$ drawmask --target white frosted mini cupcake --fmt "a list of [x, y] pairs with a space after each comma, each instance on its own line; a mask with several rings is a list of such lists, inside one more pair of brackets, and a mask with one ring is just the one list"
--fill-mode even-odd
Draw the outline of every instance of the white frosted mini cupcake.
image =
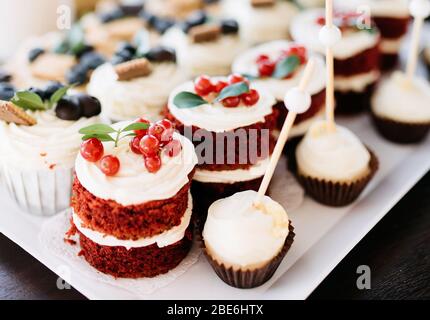
[[[5, 179], [7, 186], [13, 197], [23, 209], [33, 214], [42, 215], [51, 215], [67, 208], [70, 203], [71, 187], [75, 157], [79, 150], [81, 140], [78, 132], [80, 128], [97, 122], [101, 108], [98, 100], [84, 94], [64, 96], [58, 101], [59, 97], [58, 93], [50, 97], [46, 96], [47, 92], [39, 89], [37, 94], [33, 92], [18, 92], [12, 102], [6, 101], [0, 101], [1, 116], [0, 127], [0, 135], [3, 141], [0, 148], [1, 162]], [[43, 101], [39, 94], [45, 95]]]

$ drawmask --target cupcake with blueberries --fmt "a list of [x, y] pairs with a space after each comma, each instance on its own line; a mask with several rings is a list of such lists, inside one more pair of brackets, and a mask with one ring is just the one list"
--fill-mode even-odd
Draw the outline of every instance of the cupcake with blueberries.
[[293, 2], [281, 0], [227, 0], [223, 2], [223, 12], [225, 16], [230, 17], [238, 21], [240, 28], [240, 35], [243, 41], [251, 46], [253, 45], [275, 40], [288, 39], [290, 25], [293, 18], [298, 12], [298, 8]]
[[175, 50], [160, 45], [149, 49], [146, 45], [135, 46], [129, 43], [122, 43], [110, 62], [98, 67], [92, 74], [88, 88], [88, 92], [99, 99], [103, 106], [103, 112], [110, 120], [117, 121], [131, 119], [142, 116], [154, 121], [161, 118], [161, 112], [167, 103], [170, 92], [178, 85], [187, 79], [186, 74], [178, 65]]
[[246, 48], [239, 37], [239, 25], [235, 20], [229, 19], [219, 19], [210, 17], [203, 11], [196, 11], [189, 16], [185, 21], [172, 28], [163, 36], [162, 43], [175, 49], [177, 53], [179, 65], [188, 73], [193, 76], [197, 76], [202, 74], [213, 75], [228, 75], [231, 70], [231, 65], [236, 55]]
[[274, 145], [274, 138], [273, 134], [277, 124], [277, 110], [273, 107], [275, 100], [270, 93], [254, 85], [240, 75], [232, 75], [228, 77], [214, 77], [200, 76], [194, 81], [189, 81], [175, 88], [170, 96], [166, 112], [168, 119], [175, 123], [177, 129], [194, 142], [199, 160], [193, 184], [193, 194], [200, 214], [205, 215], [208, 207], [212, 202], [220, 198], [229, 196], [238, 191], [258, 189], [269, 162], [269, 157]]
[[325, 101], [325, 64], [321, 56], [312, 53], [305, 47], [295, 43], [281, 40], [266, 43], [255, 47], [238, 56], [233, 64], [233, 72], [249, 76], [252, 82], [270, 92], [276, 99], [275, 108], [279, 111], [278, 128], [281, 129], [286, 117], [288, 111], [284, 103], [285, 91], [291, 88], [297, 86], [303, 74], [305, 64], [311, 56], [315, 58], [316, 63], [314, 76], [309, 83], [308, 90], [311, 95], [312, 103], [308, 111], [297, 116], [295, 123], [290, 133], [290, 138], [302, 137], [315, 119], [320, 119], [324, 113]]
[[[342, 35], [342, 39], [333, 47], [334, 63], [334, 81], [336, 104], [336, 112], [342, 114], [355, 114], [364, 110], [368, 110], [370, 106], [370, 97], [380, 77], [380, 34], [377, 28], [373, 24], [369, 26], [362, 26], [360, 20], [362, 16], [354, 12], [335, 12], [333, 23], [340, 28]], [[325, 54], [325, 46], [318, 40], [318, 36], [321, 29], [325, 24], [325, 10], [316, 8], [303, 11], [294, 19], [291, 28], [291, 34], [294, 40], [304, 45], [309, 49], [317, 53]]]
[[243, 191], [226, 198], [217, 201], [210, 206], [207, 219], [203, 231], [203, 242], [204, 252], [215, 272], [228, 285], [238, 288], [252, 288], [260, 286], [269, 280], [276, 271], [292, 244], [295, 236], [293, 227], [284, 208], [278, 203], [265, 195], [259, 207], [253, 204], [258, 194], [254, 191]]
[[52, 215], [68, 207], [70, 203], [71, 185], [75, 158], [80, 146], [80, 136], [78, 132], [81, 127], [89, 125], [98, 121], [101, 108], [99, 101], [91, 96], [81, 93], [70, 95], [66, 94], [68, 88], [56, 83], [50, 83], [43, 90], [34, 87], [27, 91], [19, 91], [8, 101], [4, 100], [0, 101], [0, 134], [3, 140], [0, 150], [2, 169], [6, 184], [12, 196], [20, 206], [27, 212], [38, 215]]

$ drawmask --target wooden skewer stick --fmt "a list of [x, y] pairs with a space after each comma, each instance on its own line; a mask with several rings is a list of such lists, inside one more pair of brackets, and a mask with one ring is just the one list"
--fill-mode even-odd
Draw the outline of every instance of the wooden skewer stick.
[[[261, 205], [261, 200], [266, 193], [271, 180], [275, 171], [278, 162], [282, 154], [282, 151], [286, 143], [291, 129], [296, 119], [297, 113], [289, 111], [288, 113], [280, 134], [276, 144], [272, 155], [270, 158], [270, 162], [268, 168], [267, 168], [254, 203], [257, 208]], [[304, 92], [311, 78], [315, 65], [315, 61], [312, 57], [308, 62], [298, 88], [300, 91]]]
[[[334, 94], [334, 59], [333, 50], [332, 46], [326, 46], [326, 75], [327, 79], [326, 88], [326, 120], [328, 124], [328, 130], [334, 131], [336, 127], [335, 123], [334, 114], [335, 103]], [[326, 0], [326, 27], [333, 28], [333, 0]]]
[[422, 28], [424, 23], [424, 18], [419, 17], [415, 17], [414, 19], [412, 35], [411, 43], [409, 52], [408, 56], [406, 72], [408, 81], [410, 83], [414, 76], [417, 67], [419, 52], [419, 48]]

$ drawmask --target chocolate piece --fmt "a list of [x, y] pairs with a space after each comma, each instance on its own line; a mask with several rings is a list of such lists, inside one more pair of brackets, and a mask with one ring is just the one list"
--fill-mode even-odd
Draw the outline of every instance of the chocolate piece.
[[21, 125], [31, 126], [37, 123], [36, 119], [29, 115], [21, 108], [17, 106], [11, 102], [5, 101], [0, 101], [0, 119], [6, 122]]
[[237, 34], [239, 30], [239, 25], [237, 21], [233, 19], [225, 19], [221, 21], [221, 29], [223, 34]]
[[277, 0], [251, 0], [251, 5], [254, 7], [266, 7], [275, 5], [276, 1]]
[[151, 72], [151, 65], [147, 58], [141, 58], [139, 59], [133, 60], [116, 65], [115, 70], [118, 76], [118, 81], [125, 81], [130, 80], [134, 78], [148, 76]]
[[217, 40], [221, 33], [221, 26], [217, 25], [209, 24], [211, 25], [202, 25], [196, 26], [190, 29], [189, 32], [191, 39], [194, 43], [207, 42]]
[[174, 49], [166, 47], [160, 46], [158, 46], [151, 49], [145, 54], [145, 58], [152, 62], [176, 62], [176, 54]]

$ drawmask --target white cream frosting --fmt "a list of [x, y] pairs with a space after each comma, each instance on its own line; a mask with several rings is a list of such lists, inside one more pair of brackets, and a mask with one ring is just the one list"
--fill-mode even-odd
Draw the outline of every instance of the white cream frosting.
[[261, 178], [265, 173], [270, 161], [270, 158], [267, 158], [258, 162], [247, 169], [225, 170], [217, 171], [213, 171], [201, 169], [197, 169], [193, 180], [200, 182], [205, 183], [215, 183], [232, 184], [238, 182], [250, 181], [256, 179]]
[[[310, 49], [316, 52], [323, 54], [325, 53], [325, 47], [318, 39], [319, 32], [322, 26], [317, 23], [317, 18], [324, 15], [324, 9], [311, 9], [301, 12], [293, 21], [291, 27], [291, 34], [294, 40], [305, 45]], [[334, 45], [333, 50], [334, 57], [337, 59], [342, 60], [350, 58], [368, 49], [375, 47], [378, 43], [380, 39], [379, 32], [373, 33], [362, 31], [353, 32], [349, 31], [342, 33], [342, 39]]]
[[[256, 61], [257, 57], [262, 54], [268, 55], [272, 60], [276, 60], [280, 55], [282, 50], [285, 50], [296, 43], [287, 41], [279, 40], [266, 43], [251, 49], [238, 56], [235, 60], [232, 68], [233, 72], [252, 76], [257, 78], [252, 80], [255, 84], [271, 93], [278, 100], [283, 101], [286, 92], [290, 89], [297, 86], [302, 78], [305, 66], [301, 66], [299, 70], [295, 73], [293, 77], [289, 79], [279, 79], [268, 77], [258, 78], [259, 73]], [[315, 58], [315, 69], [307, 88], [308, 92], [312, 95], [319, 93], [325, 88], [326, 81], [325, 72], [325, 62], [321, 56], [310, 53], [310, 56]]]
[[0, 147], [0, 154], [3, 164], [26, 170], [53, 170], [57, 168], [69, 169], [73, 167], [75, 159], [81, 144], [81, 136], [78, 132], [80, 128], [90, 125], [99, 121], [99, 117], [85, 118], [83, 117], [76, 121], [67, 121], [56, 118], [54, 110], [45, 111], [27, 112], [37, 120], [37, 124], [32, 126], [17, 125], [13, 123], [0, 122], [0, 136], [2, 140]]
[[364, 92], [366, 88], [370, 85], [375, 83], [379, 80], [380, 76], [380, 70], [373, 70], [366, 73], [363, 73], [352, 76], [335, 76], [334, 83], [335, 91], [346, 92], [352, 91], [357, 92]]
[[[250, 88], [254, 88], [260, 93], [260, 100], [253, 106], [249, 107], [245, 106], [241, 106], [234, 108], [226, 108], [219, 102], [208, 103], [194, 108], [182, 109], [178, 108], [173, 102], [175, 96], [179, 93], [185, 91], [195, 93], [193, 81], [189, 81], [181, 85], [172, 91], [169, 100], [168, 107], [173, 116], [187, 126], [194, 126], [214, 132], [225, 132], [257, 123], [265, 121], [265, 117], [273, 112], [273, 107], [275, 100], [271, 94], [252, 84]], [[221, 79], [226, 80], [226, 78], [214, 78], [217, 80]]]
[[208, 216], [204, 227], [203, 234], [205, 245], [210, 255], [219, 262], [237, 269], [253, 269], [263, 265], [275, 257], [282, 249], [289, 232], [289, 222], [287, 214], [282, 206], [267, 196], [262, 198], [263, 210], [255, 208], [253, 204], [258, 194], [254, 191], [245, 191], [237, 193], [230, 197], [219, 200], [212, 204], [208, 211]]
[[380, 45], [380, 49], [383, 54], [398, 54], [403, 43], [404, 37], [402, 37], [398, 39], [382, 39]]
[[232, 63], [235, 57], [246, 48], [237, 35], [221, 35], [218, 40], [207, 42], [197, 43], [193, 43], [183, 31], [177, 28], [172, 28], [163, 36], [162, 43], [167, 46], [172, 47], [176, 50], [179, 64], [182, 67], [192, 76], [197, 76], [202, 74], [213, 75], [226, 75], [230, 73]]
[[348, 129], [340, 126], [336, 126], [336, 130], [332, 132], [327, 129], [327, 122], [323, 121], [317, 121], [311, 127], [303, 139], [298, 146], [296, 152], [297, 163], [299, 171], [304, 175], [316, 178], [339, 182], [349, 182], [361, 177], [368, 173], [370, 158], [370, 153], [357, 137]]
[[153, 121], [157, 120], [161, 118], [160, 112], [167, 102], [170, 92], [178, 85], [187, 79], [186, 74], [173, 63], [158, 63], [153, 65], [153, 70], [150, 75], [133, 79], [128, 81], [118, 81], [118, 77], [112, 64], [105, 64], [99, 67], [93, 72], [89, 83], [87, 87], [88, 92], [99, 99], [103, 106], [103, 113], [111, 119], [118, 121], [121, 120], [128, 120], [143, 116]]
[[293, 17], [298, 13], [298, 9], [293, 3], [286, 1], [276, 1], [275, 6], [258, 8], [253, 7], [250, 0], [227, 0], [222, 3], [224, 15], [230, 16], [238, 21], [240, 26], [240, 35], [243, 40], [250, 45], [258, 44], [263, 42], [281, 39], [287, 39], [289, 36], [288, 31]]
[[182, 216], [180, 224], [158, 235], [153, 236], [136, 240], [121, 240], [111, 235], [107, 235], [97, 231], [84, 227], [83, 222], [74, 212], [72, 216], [73, 221], [77, 229], [88, 238], [99, 245], [113, 247], [124, 247], [128, 250], [132, 248], [140, 248], [149, 246], [156, 243], [159, 248], [162, 248], [173, 244], [183, 239], [186, 231], [190, 223], [193, 206], [192, 197], [189, 192], [188, 206], [183, 217]]
[[370, 9], [370, 13], [372, 17], [402, 18], [409, 17], [408, 0], [335, 0], [334, 3], [335, 9], [340, 10], [346, 10], [354, 12], [357, 12], [357, 10], [367, 10], [366, 7]]
[[[130, 138], [123, 138], [115, 149], [113, 142], [104, 142], [104, 155], [115, 155], [120, 160], [120, 171], [114, 176], [109, 177], [102, 173], [96, 163], [86, 161], [79, 153], [75, 166], [76, 174], [81, 184], [91, 193], [97, 197], [106, 200], [113, 200], [124, 206], [142, 204], [146, 202], [157, 200], [162, 200], [170, 198], [177, 194], [184, 185], [189, 182], [188, 175], [194, 168], [197, 163], [197, 157], [195, 153], [193, 144], [187, 139], [176, 132], [173, 137], [182, 143], [182, 150], [180, 154], [173, 158], [169, 157], [163, 153], [161, 155], [162, 167], [155, 173], [148, 172], [144, 164], [143, 156], [133, 153], [130, 149], [129, 144]], [[123, 127], [132, 122], [121, 122], [113, 125], [118, 128]]]
[[408, 83], [405, 73], [395, 72], [390, 77], [385, 79], [381, 82], [372, 99], [372, 111], [377, 115], [402, 122], [421, 123], [430, 123], [430, 86], [427, 80], [416, 77], [414, 77], [412, 82]]

